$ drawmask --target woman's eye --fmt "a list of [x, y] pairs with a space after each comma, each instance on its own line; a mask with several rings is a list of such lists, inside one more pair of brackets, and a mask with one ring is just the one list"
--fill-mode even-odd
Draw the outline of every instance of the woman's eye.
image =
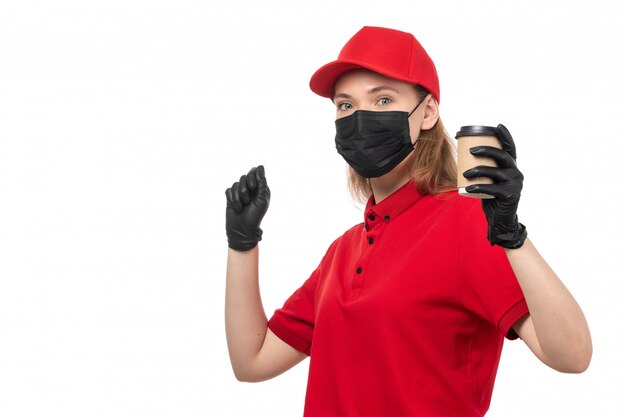
[[389, 98], [383, 97], [378, 100], [378, 103], [384, 105], [391, 103], [391, 99]]
[[353, 106], [349, 103], [345, 102], [343, 103], [341, 103], [337, 106], [339, 110], [348, 110]]

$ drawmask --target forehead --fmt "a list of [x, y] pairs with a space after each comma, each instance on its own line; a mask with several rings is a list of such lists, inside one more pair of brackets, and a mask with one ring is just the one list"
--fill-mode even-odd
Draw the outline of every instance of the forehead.
[[391, 87], [401, 92], [413, 90], [413, 86], [408, 83], [390, 78], [366, 69], [354, 69], [345, 73], [338, 78], [335, 84], [335, 93], [347, 92], [346, 90], [367, 90], [377, 86], [383, 85]]

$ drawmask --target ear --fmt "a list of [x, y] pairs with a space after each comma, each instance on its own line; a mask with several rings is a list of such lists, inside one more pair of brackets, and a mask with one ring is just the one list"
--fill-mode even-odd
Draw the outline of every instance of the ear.
[[428, 94], [430, 95], [425, 100], [424, 115], [420, 130], [428, 130], [432, 128], [436, 123], [439, 117], [438, 105], [432, 94]]

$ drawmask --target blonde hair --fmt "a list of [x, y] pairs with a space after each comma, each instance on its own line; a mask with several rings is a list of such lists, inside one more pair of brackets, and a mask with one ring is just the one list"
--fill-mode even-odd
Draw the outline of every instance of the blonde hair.
[[[440, 116], [435, 125], [430, 129], [421, 131], [415, 149], [409, 156], [409, 162], [413, 180], [419, 191], [423, 194], [436, 194], [455, 189], [457, 185], [457, 168], [455, 147], [442, 122]], [[373, 192], [368, 178], [360, 176], [353, 168], [348, 165], [348, 188], [353, 199], [361, 203], [366, 203]], [[415, 85], [420, 100], [430, 92], [419, 85]]]

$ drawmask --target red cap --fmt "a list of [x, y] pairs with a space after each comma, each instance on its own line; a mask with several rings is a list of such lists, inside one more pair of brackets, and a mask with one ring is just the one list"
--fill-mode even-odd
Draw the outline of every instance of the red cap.
[[315, 72], [311, 78], [310, 83], [311, 90], [322, 97], [332, 98], [334, 94], [334, 86], [337, 78], [347, 71], [357, 68], [365, 68], [388, 77], [413, 84], [418, 84], [427, 89], [439, 103], [439, 82], [437, 73], [434, 63], [421, 45], [413, 35], [409, 33], [387, 28], [365, 26], [354, 35], [345, 45], [340, 52], [337, 60], [324, 65]]

